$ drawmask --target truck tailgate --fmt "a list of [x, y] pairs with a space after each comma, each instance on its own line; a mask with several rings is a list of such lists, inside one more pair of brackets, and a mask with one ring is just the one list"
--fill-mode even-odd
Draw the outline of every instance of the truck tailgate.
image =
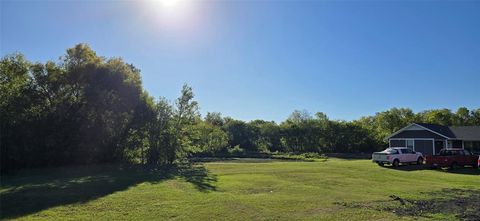
[[372, 153], [372, 160], [375, 161], [388, 161], [387, 156], [387, 154], [378, 153], [374, 153], [373, 155]]
[[445, 165], [449, 163], [448, 161], [449, 161], [447, 157], [441, 156], [434, 156], [430, 155], [426, 157], [426, 163], [430, 165]]

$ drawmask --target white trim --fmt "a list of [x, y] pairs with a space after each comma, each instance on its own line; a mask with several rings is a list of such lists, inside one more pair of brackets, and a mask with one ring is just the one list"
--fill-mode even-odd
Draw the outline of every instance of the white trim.
[[[405, 143], [404, 147], [407, 148], [407, 140], [413, 140], [413, 150], [416, 151], [415, 148], [415, 141], [418, 140], [425, 140], [432, 141], [432, 154], [435, 155], [436, 155], [435, 150], [435, 141], [437, 141], [433, 138], [389, 138], [389, 147], [393, 147], [391, 145], [391, 140], [404, 140], [405, 142]], [[441, 140], [445, 142], [446, 144], [446, 140]]]
[[480, 140], [475, 140], [460, 138], [452, 138], [450, 139], [455, 140], [470, 141], [476, 141], [476, 142], [480, 141]]
[[453, 139], [451, 138], [446, 136], [430, 129], [422, 126], [418, 124], [414, 123], [413, 124], [421, 127], [425, 129], [426, 129], [426, 130], [441, 136], [447, 139]]
[[398, 134], [403, 131], [409, 127], [413, 125], [413, 124], [414, 123], [410, 124], [407, 126], [402, 128], [396, 132], [395, 132], [389, 136], [384, 139], [392, 139], [390, 138]]
[[401, 132], [405, 131], [405, 130], [413, 125], [415, 125], [425, 129], [426, 130], [441, 136], [447, 139], [453, 139], [430, 129], [415, 123], [411, 123], [411, 124], [401, 129], [387, 137], [386, 139], [392, 139], [390, 138], [400, 133]]
[[448, 139], [433, 139], [433, 151], [434, 155], [436, 155], [435, 142], [441, 142], [443, 143], [443, 147], [440, 149], [446, 149], [447, 147], [447, 145]]
[[411, 139], [410, 137], [410, 139], [406, 139], [405, 141], [405, 145], [408, 149], [408, 141], [410, 141], [408, 140], [413, 141], [413, 142], [412, 148], [414, 152], [415, 150], [415, 146], [414, 142], [415, 143], [415, 139]]
[[391, 138], [388, 140], [404, 140], [408, 139], [419, 140], [431, 140], [435, 138]]

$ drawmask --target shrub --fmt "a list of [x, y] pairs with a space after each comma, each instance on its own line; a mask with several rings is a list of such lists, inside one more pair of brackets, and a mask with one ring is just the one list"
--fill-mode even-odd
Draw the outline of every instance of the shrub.
[[228, 153], [232, 155], [241, 155], [245, 154], [245, 150], [241, 148], [240, 149], [240, 145], [237, 145], [232, 148], [228, 149]]
[[301, 154], [302, 157], [308, 159], [321, 159], [327, 157], [324, 155], [322, 155], [318, 153], [312, 152], [309, 152]]

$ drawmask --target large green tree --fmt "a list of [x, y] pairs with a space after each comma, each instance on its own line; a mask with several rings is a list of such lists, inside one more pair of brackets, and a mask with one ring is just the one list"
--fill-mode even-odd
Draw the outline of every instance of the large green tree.
[[68, 50], [58, 63], [51, 62], [31, 64], [25, 61], [21, 55], [6, 56], [2, 59], [0, 79], [1, 79], [2, 131], [7, 131], [12, 133], [2, 132], [1, 138], [2, 143], [2, 163], [9, 164], [2, 168], [57, 165], [76, 163], [90, 163], [118, 161], [125, 159], [125, 150], [137, 107], [142, 105], [145, 100], [140, 78], [140, 71], [133, 66], [124, 62], [118, 58], [107, 59], [98, 56], [88, 45], [80, 44]]

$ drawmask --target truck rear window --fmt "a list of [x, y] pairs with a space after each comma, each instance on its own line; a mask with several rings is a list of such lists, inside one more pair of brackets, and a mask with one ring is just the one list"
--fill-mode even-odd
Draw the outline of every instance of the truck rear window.
[[389, 149], [391, 148], [384, 150], [383, 152], [390, 154], [398, 154], [398, 150], [394, 149]]
[[452, 150], [444, 150], [440, 152], [440, 155], [443, 156], [453, 156], [464, 155], [463, 152], [464, 151]]

